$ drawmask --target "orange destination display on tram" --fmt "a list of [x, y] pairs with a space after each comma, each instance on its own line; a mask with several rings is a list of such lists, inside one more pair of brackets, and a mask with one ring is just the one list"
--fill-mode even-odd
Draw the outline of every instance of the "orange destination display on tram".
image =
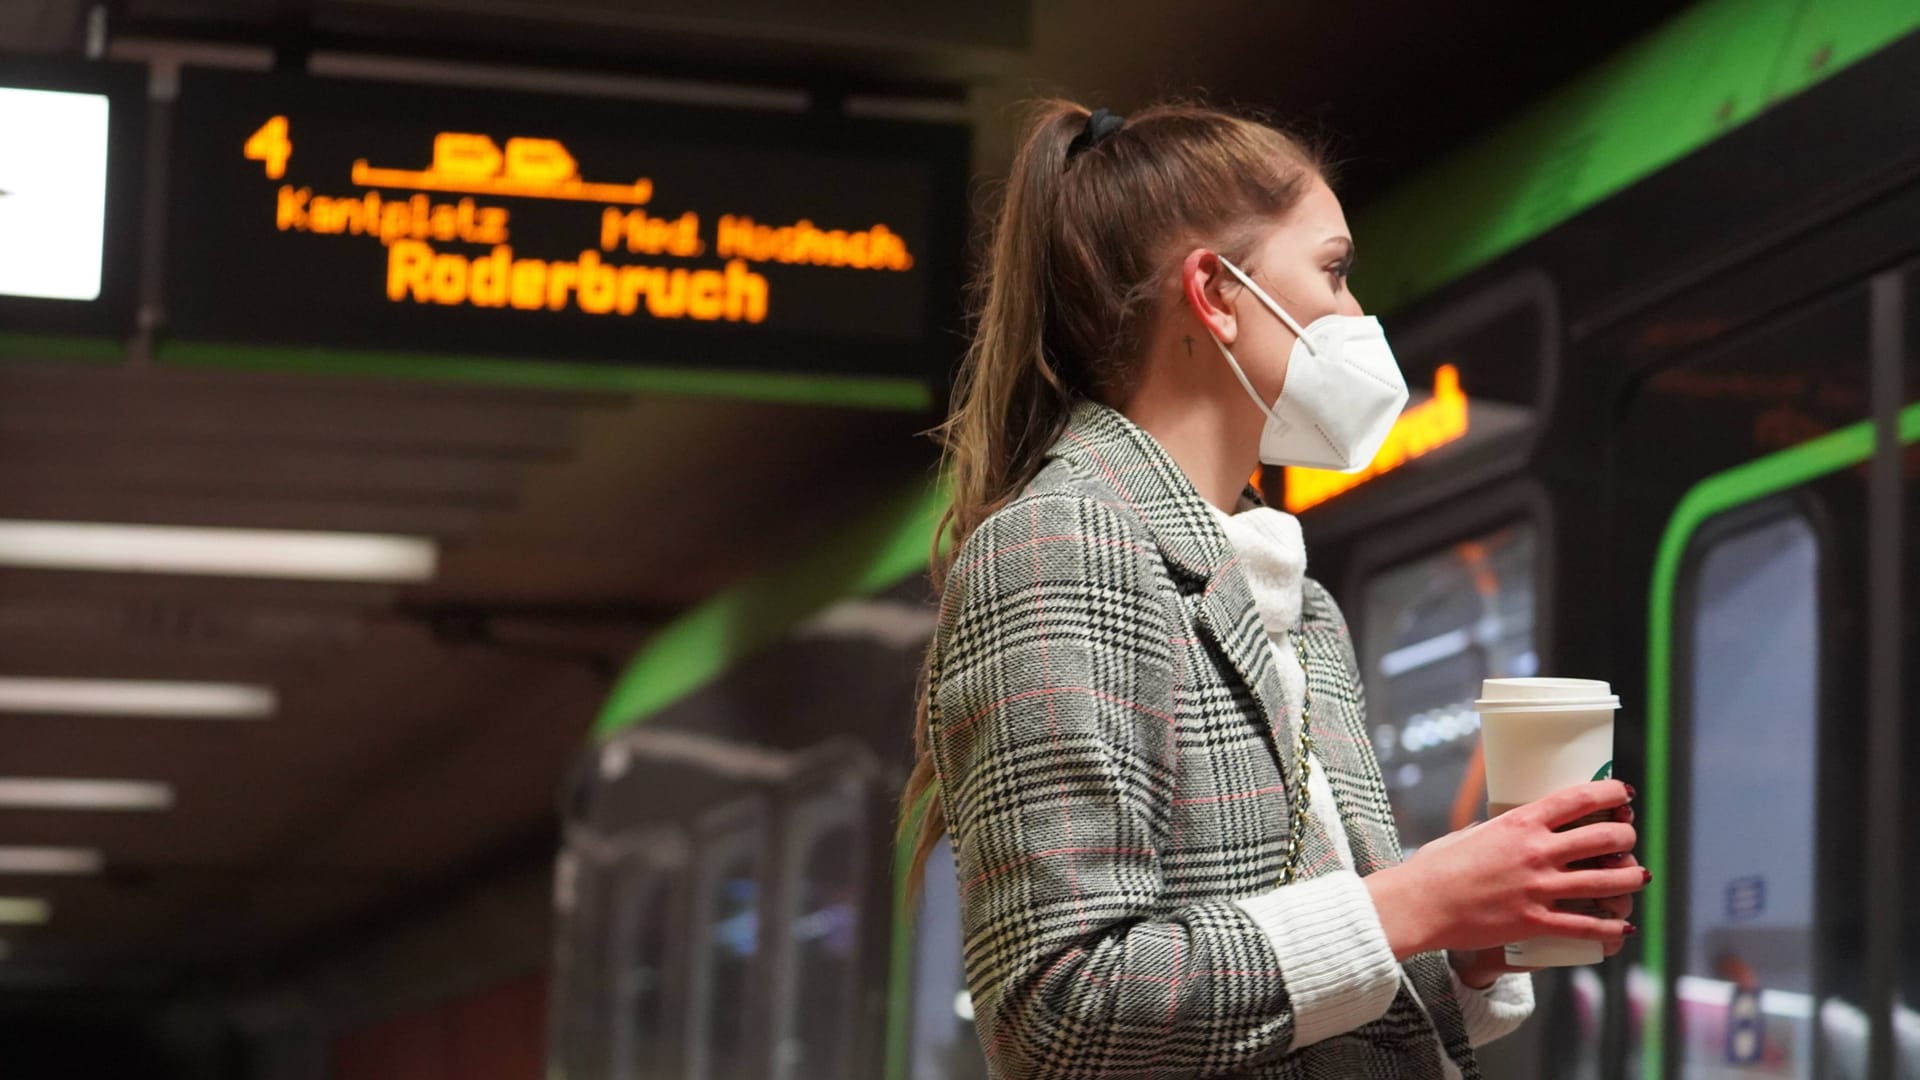
[[171, 337], [188, 342], [770, 370], [931, 376], [951, 356], [939, 330], [951, 324], [965, 139], [957, 129], [468, 92], [292, 77], [190, 71], [182, 82], [170, 283]]
[[1290, 513], [1299, 513], [1465, 437], [1470, 433], [1469, 399], [1462, 389], [1458, 367], [1445, 363], [1435, 371], [1433, 396], [1404, 410], [1378, 452], [1365, 468], [1353, 473], [1292, 467], [1283, 470], [1284, 506]]

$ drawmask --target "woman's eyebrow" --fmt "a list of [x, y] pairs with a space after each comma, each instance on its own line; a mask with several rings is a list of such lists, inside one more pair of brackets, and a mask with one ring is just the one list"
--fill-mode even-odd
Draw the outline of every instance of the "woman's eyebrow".
[[1357, 258], [1357, 250], [1352, 240], [1345, 236], [1333, 236], [1322, 242], [1324, 246], [1336, 246], [1344, 249], [1345, 261], [1351, 264]]

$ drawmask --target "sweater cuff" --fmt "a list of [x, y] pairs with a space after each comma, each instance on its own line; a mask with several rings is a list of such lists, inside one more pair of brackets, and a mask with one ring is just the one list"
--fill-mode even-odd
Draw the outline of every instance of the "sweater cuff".
[[1518, 1028], [1533, 1012], [1535, 1002], [1530, 973], [1512, 972], [1502, 975], [1489, 987], [1478, 989], [1469, 986], [1448, 966], [1470, 1045], [1477, 1048], [1509, 1034]]
[[1391, 949], [1370, 894], [1358, 873], [1339, 871], [1235, 902], [1262, 931], [1276, 956], [1293, 1014], [1293, 1050], [1354, 1030], [1385, 1015], [1399, 993], [1402, 971]]

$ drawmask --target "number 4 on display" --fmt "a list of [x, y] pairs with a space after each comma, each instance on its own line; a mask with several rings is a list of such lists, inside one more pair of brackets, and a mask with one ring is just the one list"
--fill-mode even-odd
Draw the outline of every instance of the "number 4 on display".
[[284, 176], [286, 163], [293, 150], [287, 118], [283, 115], [275, 115], [249, 137], [244, 146], [244, 155], [246, 159], [259, 161], [263, 163], [267, 179], [278, 180]]

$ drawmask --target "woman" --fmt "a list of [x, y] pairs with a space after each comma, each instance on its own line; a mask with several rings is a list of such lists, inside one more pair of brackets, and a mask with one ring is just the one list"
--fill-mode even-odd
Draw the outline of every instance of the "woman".
[[[1385, 339], [1345, 285], [1354, 243], [1320, 165], [1299, 143], [1268, 127], [1203, 108], [1161, 105], [1127, 119], [1053, 102], [1040, 109], [1015, 160], [982, 283], [978, 321], [945, 435], [956, 495], [946, 523], [953, 555], [934, 569], [942, 596], [906, 805], [924, 804], [914, 866], [950, 827], [961, 892], [966, 963], [980, 1037], [995, 1077], [1477, 1077], [1472, 1047], [1512, 1030], [1533, 1008], [1529, 977], [1502, 964], [1502, 944], [1546, 933], [1600, 940], [1610, 956], [1630, 932], [1630, 898], [1649, 878], [1632, 860], [1631, 788], [1612, 780], [1583, 785], [1434, 842], [1404, 861], [1365, 721], [1360, 679], [1340, 609], [1305, 573], [1299, 526], [1244, 483], [1257, 462], [1354, 468], [1370, 460], [1406, 396]], [[1605, 918], [1556, 906], [1596, 898]], [[1603, 821], [1554, 831], [1597, 812]]]

